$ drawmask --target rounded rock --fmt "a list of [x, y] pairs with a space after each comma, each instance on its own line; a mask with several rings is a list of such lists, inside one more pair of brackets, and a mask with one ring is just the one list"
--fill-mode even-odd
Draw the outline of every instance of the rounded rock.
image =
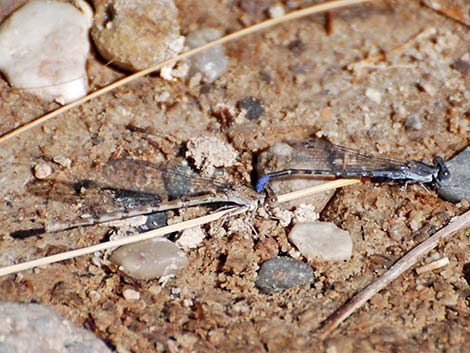
[[58, 352], [105, 353], [110, 353], [111, 351], [106, 345], [91, 332], [76, 326], [69, 321], [61, 317], [50, 308], [39, 304], [21, 303], [9, 303], [0, 301], [0, 316], [2, 319], [2, 325], [0, 325], [0, 352], [27, 352], [31, 353], [54, 352]]
[[17, 10], [0, 25], [0, 69], [5, 75], [10, 84], [50, 101], [54, 100], [62, 104], [78, 99], [87, 93], [88, 83], [86, 69], [86, 61], [90, 46], [88, 36], [88, 31], [91, 25], [92, 15], [92, 10], [86, 2], [81, 0], [76, 2], [80, 6], [80, 10], [71, 4], [57, 1], [33, 1], [23, 6]]
[[175, 275], [184, 267], [188, 264], [188, 260], [184, 252], [172, 242], [164, 238], [156, 238], [129, 245], [123, 246], [114, 251], [110, 257], [111, 261], [120, 267], [121, 270], [130, 276], [137, 279], [144, 279], [144, 280]]
[[337, 227], [335, 224], [326, 222], [315, 222], [313, 223], [299, 223], [295, 225], [289, 233], [288, 238], [307, 259], [320, 258], [329, 261], [341, 261], [351, 258], [353, 246], [352, 239], [349, 233]]
[[314, 279], [314, 274], [313, 270], [309, 265], [297, 260], [287, 257], [276, 257], [264, 262], [261, 266], [255, 286], [263, 292], [270, 294], [288, 289], [299, 285], [303, 285], [312, 283]]
[[184, 39], [180, 34], [177, 8], [172, 0], [138, 0], [134, 1], [116, 0], [95, 0], [96, 16], [91, 32], [92, 38], [99, 52], [103, 57], [114, 65], [122, 69], [134, 71], [144, 69], [177, 55], [183, 48]]
[[34, 176], [38, 179], [47, 179], [53, 172], [52, 167], [49, 165], [45, 163], [41, 163], [34, 166]]

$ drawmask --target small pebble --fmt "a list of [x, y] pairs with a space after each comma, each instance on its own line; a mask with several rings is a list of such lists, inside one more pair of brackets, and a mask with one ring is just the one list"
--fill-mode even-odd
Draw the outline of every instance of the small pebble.
[[314, 273], [312, 268], [307, 264], [288, 257], [277, 257], [266, 261], [262, 264], [255, 284], [257, 288], [266, 293], [270, 294], [281, 291], [300, 285], [311, 284], [314, 279]]
[[352, 239], [348, 232], [338, 228], [335, 224], [327, 222], [317, 222], [313, 223], [298, 223], [293, 227], [288, 236], [289, 240], [296, 246], [303, 256], [310, 260], [318, 257], [324, 260], [331, 261], [340, 261], [349, 259], [352, 255], [353, 244]]
[[86, 95], [88, 87], [88, 82], [86, 68], [86, 61], [90, 46], [88, 34], [93, 16], [90, 6], [83, 0], [76, 1], [80, 9], [68, 3], [57, 1], [32, 1], [17, 10], [0, 25], [0, 69], [13, 86], [23, 89], [44, 99], [64, 104]]
[[180, 236], [176, 242], [178, 246], [184, 249], [190, 249], [197, 248], [203, 241], [205, 237], [205, 234], [200, 226], [196, 226], [198, 227], [193, 227], [182, 231]]
[[5, 353], [19, 353], [23, 352], [36, 353], [52, 352], [57, 353], [110, 353], [111, 351], [104, 342], [97, 338], [93, 333], [75, 325], [61, 317], [50, 308], [39, 304], [19, 303], [10, 303], [0, 301], [0, 315], [2, 322], [0, 326], [0, 352]]
[[172, 242], [164, 238], [156, 238], [129, 245], [123, 246], [114, 251], [110, 257], [111, 261], [120, 267], [121, 270], [130, 276], [139, 279], [152, 279], [171, 275], [175, 275], [184, 267], [188, 264], [188, 260], [184, 252]]
[[241, 100], [237, 103], [238, 108], [246, 112], [246, 117], [250, 120], [258, 119], [260, 117], [264, 114], [264, 108], [262, 102], [262, 101], [255, 97], [250, 96]]
[[391, 238], [397, 241], [401, 241], [401, 239], [408, 237], [411, 233], [411, 231], [404, 221], [399, 219], [398, 220], [394, 220], [391, 224], [388, 230], [388, 233]]
[[70, 168], [72, 163], [73, 162], [69, 159], [63, 156], [55, 156], [53, 159], [53, 161], [61, 166], [66, 168]]
[[371, 88], [367, 88], [365, 95], [370, 99], [376, 103], [379, 104], [381, 103], [382, 96], [380, 92], [378, 90]]
[[412, 115], [411, 115], [406, 119], [404, 124], [406, 128], [411, 129], [418, 130], [422, 129], [422, 124], [420, 119], [418, 115], [414, 114]]
[[131, 288], [127, 288], [123, 290], [123, 296], [126, 300], [131, 301], [135, 301], [140, 299], [140, 292], [137, 291]]
[[125, 70], [140, 70], [173, 57], [184, 49], [184, 37], [181, 36], [178, 18], [178, 11], [173, 0], [138, 0], [132, 1], [116, 0], [112, 1], [104, 0], [94, 0], [96, 14], [91, 33], [92, 38], [100, 54], [109, 62]]
[[259, 14], [266, 11], [272, 4], [275, 1], [271, 0], [237, 0], [236, 3], [242, 10], [243, 11], [247, 13], [252, 15]]
[[[215, 46], [195, 55], [190, 59], [191, 65], [191, 77], [197, 72], [201, 73], [205, 82], [211, 83], [226, 73], [228, 66], [228, 61], [224, 47], [220, 45]], [[221, 31], [212, 28], [202, 28], [187, 35], [186, 43], [189, 48], [196, 48], [216, 39], [220, 38], [223, 34]]]
[[278, 3], [270, 7], [268, 11], [270, 18], [277, 18], [281, 17], [285, 15], [285, 10], [283, 6], [283, 5]]
[[53, 171], [51, 166], [45, 163], [41, 163], [34, 166], [34, 176], [38, 179], [45, 179], [49, 177], [52, 173]]
[[468, 147], [450, 160], [446, 162], [446, 164], [450, 172], [450, 178], [447, 180], [441, 181], [437, 189], [439, 196], [448, 201], [453, 202], [459, 202], [463, 200], [470, 200], [470, 147]]
[[470, 57], [467, 52], [464, 56], [458, 59], [453, 63], [452, 68], [458, 71], [464, 76], [468, 76], [470, 72]]

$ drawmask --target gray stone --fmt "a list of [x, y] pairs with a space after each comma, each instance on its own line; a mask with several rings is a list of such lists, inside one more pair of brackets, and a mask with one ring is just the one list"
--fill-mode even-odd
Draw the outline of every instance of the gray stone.
[[262, 264], [256, 282], [256, 287], [262, 291], [269, 294], [282, 291], [295, 286], [309, 284], [313, 282], [314, 278], [314, 274], [313, 270], [309, 265], [297, 260], [287, 257], [277, 257], [266, 261]]
[[184, 267], [188, 264], [188, 260], [184, 252], [172, 242], [164, 238], [157, 238], [137, 243], [120, 247], [112, 253], [110, 260], [114, 263], [119, 266], [121, 270], [130, 276], [139, 279], [150, 279], [176, 275], [180, 269]]
[[[190, 60], [191, 64], [191, 75], [194, 75], [197, 71], [201, 73], [205, 82], [210, 83], [214, 81], [221, 76], [227, 71], [228, 64], [228, 60], [225, 53], [225, 49], [220, 45], [218, 45], [192, 56]], [[189, 34], [186, 39], [186, 43], [189, 48], [195, 48], [201, 46], [222, 36], [222, 32], [216, 29], [210, 28], [203, 28]]]
[[82, 328], [77, 327], [70, 322], [64, 319], [58, 315], [51, 309], [38, 304], [27, 304], [0, 302], [0, 317], [2, 321], [0, 328], [0, 353], [21, 353], [25, 352], [32, 353], [107, 353], [112, 351], [107, 346], [92, 333]]
[[450, 172], [450, 179], [441, 182], [437, 190], [440, 197], [451, 202], [458, 202], [464, 199], [466, 200], [470, 200], [470, 148], [468, 147], [450, 160], [446, 162], [446, 164]]
[[260, 118], [264, 113], [264, 108], [263, 104], [261, 100], [255, 97], [249, 96], [251, 97], [248, 97], [244, 98], [237, 103], [238, 108], [246, 112], [246, 117], [250, 120], [252, 120]]
[[293, 227], [288, 236], [290, 240], [307, 259], [320, 258], [329, 261], [340, 261], [345, 260], [351, 257], [353, 245], [351, 237], [348, 232], [338, 228], [335, 224], [326, 222], [316, 222], [314, 223], [298, 223]]

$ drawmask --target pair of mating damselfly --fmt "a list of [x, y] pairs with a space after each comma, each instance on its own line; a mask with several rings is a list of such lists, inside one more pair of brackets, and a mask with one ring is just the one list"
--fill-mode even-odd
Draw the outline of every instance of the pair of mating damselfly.
[[[430, 165], [419, 161], [403, 161], [375, 155], [364, 154], [349, 148], [336, 145], [321, 139], [312, 139], [291, 144], [299, 161], [308, 167], [301, 169], [288, 169], [266, 173], [259, 178], [256, 184], [256, 192], [248, 186], [222, 182], [216, 178], [204, 178], [197, 176], [189, 166], [183, 163], [162, 167], [148, 162], [131, 159], [113, 159], [104, 167], [103, 182], [84, 180], [74, 183], [51, 181], [33, 182], [29, 188], [34, 194], [66, 200], [77, 198], [84, 199], [89, 198], [103, 204], [107, 202], [118, 206], [118, 210], [103, 212], [90, 212], [77, 220], [49, 222], [41, 229], [15, 232], [13, 236], [20, 237], [47, 232], [53, 232], [137, 216], [194, 206], [212, 204], [235, 204], [254, 209], [265, 200], [263, 191], [268, 183], [272, 180], [295, 175], [308, 175], [346, 177], [361, 177], [378, 178], [386, 180], [398, 180], [407, 183], [432, 183], [437, 184], [449, 178], [450, 174], [443, 159], [439, 157], [434, 157], [434, 164]], [[86, 195], [97, 195], [100, 197], [91, 197]]]

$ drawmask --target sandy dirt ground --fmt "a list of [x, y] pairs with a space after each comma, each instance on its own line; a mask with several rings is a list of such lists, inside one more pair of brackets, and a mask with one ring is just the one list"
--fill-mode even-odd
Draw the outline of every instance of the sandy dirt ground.
[[[199, 136], [215, 136], [231, 144], [239, 153], [239, 163], [229, 171], [238, 182], [252, 183], [257, 153], [277, 142], [325, 136], [332, 142], [398, 158], [430, 160], [436, 154], [448, 159], [469, 144], [470, 35], [467, 27], [414, 1], [382, 2], [297, 20], [228, 44], [229, 70], [211, 86], [179, 80], [167, 81], [156, 75], [146, 77], [85, 104], [4, 144], [0, 150], [0, 264], [26, 260], [104, 241], [109, 233], [106, 227], [85, 228], [23, 240], [10, 238], [11, 231], [32, 227], [48, 218], [66, 218], [76, 210], [75, 206], [30, 195], [25, 185], [35, 178], [31, 169], [38, 163], [48, 163], [54, 167], [53, 179], [72, 180], [93, 178], [111, 157], [132, 157], [159, 163], [173, 159], [189, 139]], [[468, 232], [461, 232], [432, 252], [421, 264], [447, 255], [451, 263], [438, 271], [418, 275], [410, 271], [378, 294], [324, 341], [315, 340], [312, 333], [327, 317], [428, 235], [466, 207], [446, 202], [416, 186], [409, 186], [405, 196], [401, 185], [362, 183], [337, 192], [322, 214], [322, 220], [330, 221], [351, 233], [354, 244], [353, 258], [341, 263], [310, 261], [315, 273], [314, 285], [297, 287], [272, 295], [260, 294], [254, 283], [262, 260], [295, 250], [286, 237], [289, 231], [275, 219], [239, 216], [238, 223], [253, 223], [225, 236], [219, 236], [228, 223], [205, 226], [208, 235], [200, 247], [188, 252], [189, 264], [177, 277], [162, 285], [157, 280], [136, 281], [110, 266], [100, 266], [87, 256], [0, 279], [0, 300], [43, 303], [80, 326], [88, 328], [119, 352], [294, 352], [298, 351], [335, 352], [466, 352], [470, 346], [470, 274], [470, 243]], [[265, 19], [271, 1], [254, 1], [248, 12], [231, 0], [176, 1], [183, 33], [205, 26], [218, 28], [227, 33]], [[1, 133], [58, 107], [17, 90], [0, 80]], [[100, 88], [125, 74], [106, 65], [94, 52], [87, 60], [91, 89]], [[250, 120], [240, 114], [238, 102], [247, 97], [255, 97], [263, 102], [264, 112], [259, 118]], [[141, 293], [138, 301], [125, 300], [122, 292], [129, 287]], [[73, 162], [69, 169], [51, 162], [55, 156], [65, 156]], [[176, 214], [183, 220], [206, 210], [190, 210]], [[308, 1], [290, 1], [291, 6], [306, 6]], [[163, 103], [159, 99], [163, 93], [169, 97]], [[130, 124], [143, 130], [129, 129]]]

